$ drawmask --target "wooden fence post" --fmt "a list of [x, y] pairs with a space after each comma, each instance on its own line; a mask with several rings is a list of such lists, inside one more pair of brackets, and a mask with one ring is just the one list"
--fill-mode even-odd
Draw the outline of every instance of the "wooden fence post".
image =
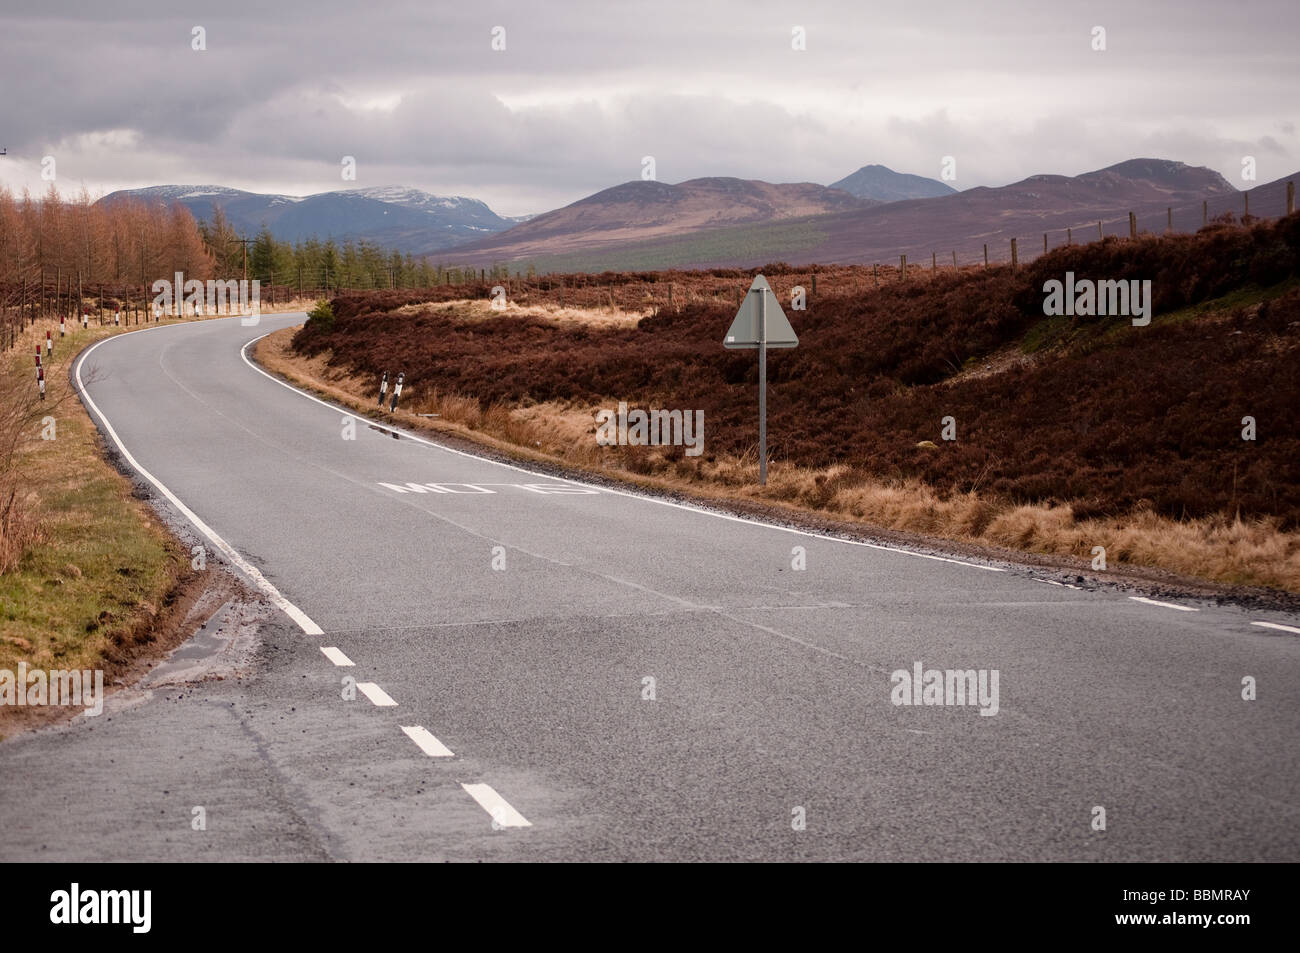
[[1011, 238], [1011, 263], [1013, 271], [1016, 270], [1018, 264], [1017, 245], [1017, 238]]
[[984, 267], [987, 268], [988, 266], [988, 252], [987, 243], [983, 244]]
[[1294, 181], [1287, 182], [1286, 214], [1291, 215], [1294, 211], [1295, 189]]
[[906, 274], [907, 262], [906, 255], [900, 255], [900, 275], [902, 278], [906, 278]]
[[1136, 217], [1134, 212], [1130, 211], [1129, 215], [1130, 235], [1130, 239], [1136, 239], [1137, 235]]

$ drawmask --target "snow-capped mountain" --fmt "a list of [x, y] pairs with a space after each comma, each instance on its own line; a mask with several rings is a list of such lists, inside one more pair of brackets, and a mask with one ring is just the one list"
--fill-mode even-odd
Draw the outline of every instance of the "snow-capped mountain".
[[310, 238], [372, 241], [388, 248], [422, 255], [501, 232], [525, 219], [500, 217], [480, 200], [459, 196], [441, 196], [400, 185], [334, 191], [305, 196], [255, 193], [216, 185], [165, 185], [111, 193], [100, 201], [109, 203], [126, 197], [185, 205], [199, 221], [210, 220], [217, 205], [238, 232], [252, 236], [265, 225], [276, 239], [295, 242]]

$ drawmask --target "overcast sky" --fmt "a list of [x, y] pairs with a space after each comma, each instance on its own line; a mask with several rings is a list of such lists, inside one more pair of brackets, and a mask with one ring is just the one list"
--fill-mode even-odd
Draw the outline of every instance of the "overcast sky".
[[[678, 2], [329, 2], [325, 0], [64, 3], [0, 1], [0, 185], [42, 191], [41, 158], [51, 154], [62, 192], [205, 183], [292, 194], [394, 184], [482, 198], [501, 214], [539, 213], [641, 175], [643, 156], [653, 156], [661, 182], [715, 175], [827, 184], [870, 162], [938, 179], [944, 155], [955, 157], [956, 188], [1003, 184], [1040, 172], [1076, 174], [1142, 155], [1213, 167], [1242, 188], [1242, 156], [1255, 156], [1260, 184], [1300, 170], [1300, 58], [1297, 54], [1298, 0], [1182, 0], [1178, 2], [974, 2], [970, 1]], [[345, 155], [356, 157], [356, 182], [340, 177]], [[194, 27], [203, 27], [207, 50], [193, 50]], [[794, 27], [803, 27], [807, 49], [793, 50]], [[1105, 51], [1092, 49], [1097, 26], [1105, 28]], [[505, 50], [491, 48], [497, 26], [504, 27]]]

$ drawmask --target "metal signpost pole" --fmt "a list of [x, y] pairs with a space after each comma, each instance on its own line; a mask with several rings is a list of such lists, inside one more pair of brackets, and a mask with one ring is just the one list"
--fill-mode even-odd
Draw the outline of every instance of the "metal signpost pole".
[[[765, 487], [767, 476], [767, 351], [769, 347], [782, 348], [796, 348], [799, 340], [764, 275], [756, 275], [723, 340], [723, 347], [730, 349], [758, 349], [759, 405], [759, 484]], [[767, 305], [767, 294], [773, 294], [772, 307], [770, 311]]]

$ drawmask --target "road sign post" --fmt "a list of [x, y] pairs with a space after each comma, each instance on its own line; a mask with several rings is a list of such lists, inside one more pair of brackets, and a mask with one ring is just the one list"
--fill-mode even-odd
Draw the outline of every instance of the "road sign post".
[[797, 346], [798, 340], [771, 288], [763, 275], [757, 275], [754, 280], [724, 339], [724, 347], [731, 349], [757, 348], [759, 364], [759, 484], [765, 486], [767, 477], [766, 372], [768, 347], [792, 348]]

